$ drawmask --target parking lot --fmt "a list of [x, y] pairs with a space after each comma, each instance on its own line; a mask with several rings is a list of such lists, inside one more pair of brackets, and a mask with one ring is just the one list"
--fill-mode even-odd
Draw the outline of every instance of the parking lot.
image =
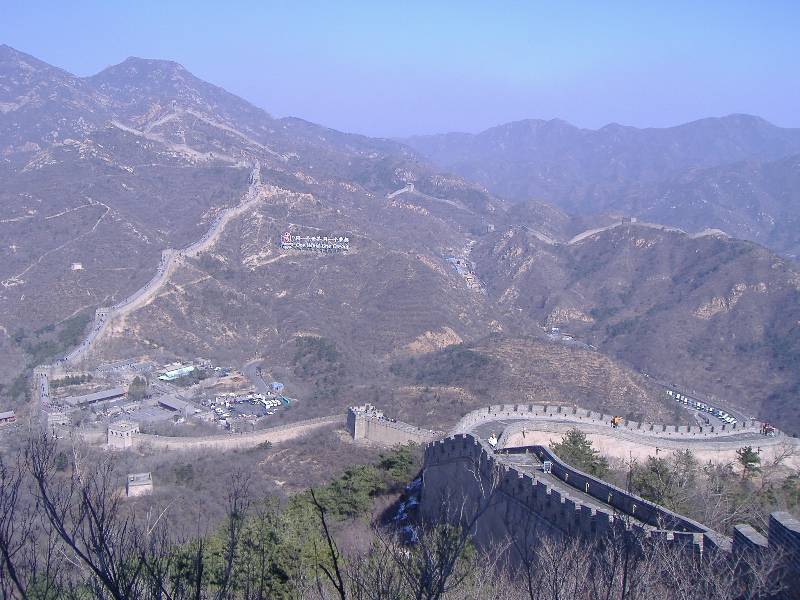
[[738, 419], [724, 410], [690, 397], [675, 390], [667, 390], [667, 395], [674, 399], [677, 403], [681, 404], [692, 412], [699, 424], [711, 425], [715, 426], [724, 425], [732, 426], [738, 423]]

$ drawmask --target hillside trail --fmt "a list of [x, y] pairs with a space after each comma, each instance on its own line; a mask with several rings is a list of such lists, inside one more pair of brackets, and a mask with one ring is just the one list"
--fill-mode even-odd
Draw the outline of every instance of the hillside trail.
[[[111, 211], [111, 208], [102, 202], [93, 201], [90, 203], [77, 208], [84, 208], [87, 206], [101, 206], [105, 208], [105, 212], [98, 218], [90, 229], [77, 236], [70, 238], [62, 244], [43, 253], [39, 257], [20, 272], [2, 281], [2, 286], [7, 288], [26, 283], [22, 278], [31, 270], [41, 264], [44, 259], [52, 254], [59, 252], [67, 246], [73, 244], [78, 241], [95, 232], [98, 226]], [[46, 219], [61, 216], [71, 211], [62, 211], [64, 212], [44, 218]]]

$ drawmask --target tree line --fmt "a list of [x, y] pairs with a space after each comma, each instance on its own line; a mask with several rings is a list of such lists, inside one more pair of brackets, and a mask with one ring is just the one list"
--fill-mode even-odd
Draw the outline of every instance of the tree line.
[[[293, 598], [376, 600], [497, 598], [541, 600], [576, 599], [607, 600], [742, 599], [797, 596], [779, 554], [737, 557], [715, 556], [699, 560], [667, 543], [661, 544], [615, 531], [599, 538], [566, 537], [534, 520], [509, 519], [504, 528], [510, 533], [489, 546], [473, 544], [482, 516], [502, 501], [496, 481], [490, 482], [477, 507], [453, 496], [440, 504], [439, 518], [427, 523], [413, 515], [403, 528], [395, 525], [395, 510], [376, 513], [375, 498], [397, 493], [411, 507], [404, 486], [419, 469], [419, 450], [409, 446], [384, 453], [376, 463], [349, 467], [329, 484], [283, 499], [254, 497], [249, 474], [233, 471], [226, 482], [224, 520], [210, 533], [175, 528], [169, 514], [184, 508], [125, 498], [114, 455], [94, 455], [77, 444], [65, 444], [43, 432], [32, 435], [21, 451], [0, 461], [0, 590], [5, 598], [33, 599], [254, 600]], [[667, 490], [682, 489], [679, 482]]]

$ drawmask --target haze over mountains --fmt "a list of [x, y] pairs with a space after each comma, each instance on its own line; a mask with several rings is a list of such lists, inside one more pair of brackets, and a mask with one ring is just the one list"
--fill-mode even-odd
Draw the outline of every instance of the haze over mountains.
[[[715, 226], [742, 237], [772, 236], [776, 249], [791, 254], [800, 242], [789, 221], [796, 212], [797, 162], [787, 156], [800, 150], [800, 135], [747, 116], [710, 120], [668, 130], [636, 130], [615, 125], [590, 133], [559, 122], [515, 124], [476, 136], [438, 136], [399, 142], [347, 134], [293, 118], [280, 119], [194, 76], [174, 62], [131, 58], [92, 77], [80, 78], [5, 46], [0, 48], [0, 351], [4, 399], [21, 399], [12, 382], [38, 361], [50, 359], [82, 332], [95, 308], [118, 302], [151, 278], [164, 248], [178, 248], [200, 238], [222, 209], [235, 205], [247, 188], [253, 163], [260, 163], [263, 201], [223, 230], [214, 248], [196, 259], [187, 259], [155, 299], [115, 324], [91, 360], [150, 355], [163, 359], [209, 356], [238, 365], [256, 357], [303, 392], [297, 415], [329, 414], [357, 401], [371, 401], [422, 425], [447, 424], [474, 405], [535, 400], [570, 402], [648, 418], [662, 418], [670, 412], [648, 374], [719, 396], [791, 428], [800, 426], [796, 402], [800, 386], [800, 280], [795, 264], [753, 243], [716, 235], [695, 236], [644, 225], [624, 225], [602, 213], [617, 211], [675, 224], [692, 232]], [[346, 256], [291, 253], [280, 250], [280, 233], [347, 233], [352, 249]], [[470, 287], [447, 259], [455, 256], [472, 263], [479, 285]], [[576, 335], [578, 345], [548, 340], [543, 329], [556, 325]], [[735, 232], [711, 217], [752, 227], [752, 236]], [[687, 221], [669, 218], [674, 204]]]
[[783, 129], [751, 115], [734, 115], [704, 119], [675, 127], [641, 129], [612, 124], [597, 130], [580, 129], [562, 120], [527, 120], [500, 125], [474, 135], [458, 133], [414, 137], [402, 140], [441, 167], [484, 185], [493, 193], [518, 203], [538, 199], [577, 214], [622, 213], [691, 230], [701, 226], [721, 229], [731, 235], [759, 242], [791, 257], [800, 254], [797, 231], [800, 217], [800, 129]]

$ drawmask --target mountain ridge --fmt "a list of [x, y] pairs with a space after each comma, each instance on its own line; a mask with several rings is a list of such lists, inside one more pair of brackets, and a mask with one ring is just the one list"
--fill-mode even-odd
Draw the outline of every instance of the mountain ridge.
[[[0, 191], [7, 217], [0, 223], [0, 351], [6, 382], [43, 361], [84, 330], [95, 308], [114, 305], [152, 279], [163, 250], [194, 244], [226, 209], [238, 204], [249, 183], [251, 167], [257, 161], [267, 194], [245, 214], [231, 220], [203, 255], [186, 258], [147, 304], [116, 322], [88, 361], [136, 357], [162, 362], [200, 356], [235, 365], [260, 356], [280, 378], [291, 380], [305, 399], [300, 416], [325, 414], [356, 402], [375, 402], [440, 422], [479, 404], [486, 392], [469, 373], [470, 364], [483, 364], [496, 375], [495, 394], [505, 402], [551, 393], [542, 381], [558, 381], [558, 398], [644, 417], [662, 417], [670, 411], [654, 384], [635, 371], [656, 362], [667, 372], [686, 368], [684, 334], [697, 319], [698, 343], [709, 343], [725, 360], [699, 354], [687, 381], [721, 395], [750, 389], [737, 373], [765, 383], [764, 394], [775, 398], [758, 404], [763, 415], [774, 416], [774, 407], [789, 407], [794, 382], [800, 380], [794, 361], [797, 331], [774, 329], [793, 315], [788, 293], [794, 277], [787, 268], [768, 270], [779, 259], [764, 249], [754, 254], [747, 243], [714, 236], [693, 237], [659, 227], [633, 228], [610, 216], [571, 215], [546, 203], [510, 204], [468, 179], [437, 168], [401, 142], [344, 133], [296, 118], [273, 119], [268, 113], [168, 63], [133, 61], [108, 68], [92, 87], [66, 75], [10, 86], [20, 70], [0, 70], [0, 80], [18, 108], [0, 115], [0, 159], [6, 184]], [[343, 256], [285, 252], [279, 241], [285, 232], [348, 234], [352, 251]], [[760, 329], [737, 331], [736, 313], [714, 312], [719, 306], [742, 310], [762, 294], [755, 272], [767, 280], [760, 314], [780, 343], [780, 362], [770, 363], [776, 347]], [[620, 305], [628, 292], [643, 312], [667, 315], [653, 321], [677, 356], [648, 352], [649, 330], [629, 324]], [[560, 319], [583, 337], [581, 351], [564, 350], [544, 333]], [[329, 349], [330, 364], [310, 365], [302, 355], [309, 335]], [[669, 298], [670, 289], [687, 287], [679, 278], [701, 274], [706, 284], [687, 292], [692, 302]], [[724, 340], [738, 334], [750, 356], [711, 344], [715, 330]], [[413, 366], [424, 362], [437, 350], [435, 374]], [[590, 342], [597, 348], [592, 375], [586, 369]], [[593, 396], [591, 384], [601, 370], [609, 375]], [[644, 268], [648, 251], [659, 261], [658, 269]], [[536, 127], [556, 133], [568, 125], [553, 123]], [[610, 381], [624, 381], [626, 389], [613, 390]], [[25, 105], [14, 99], [27, 94], [33, 99]], [[521, 359], [528, 353], [541, 359], [528, 363]], [[57, 95], [36, 92], [50, 85]], [[646, 277], [661, 278], [654, 288]]]
[[[500, 125], [475, 134], [456, 133], [407, 138], [402, 140], [441, 169], [450, 170], [487, 188], [490, 192], [514, 202], [545, 201], [573, 214], [600, 215], [608, 212], [652, 219], [654, 214], [645, 207], [668, 193], [668, 187], [681, 193], [673, 195], [669, 208], [654, 213], [667, 225], [720, 228], [735, 236], [757, 241], [789, 256], [800, 256], [800, 234], [791, 235], [780, 222], [796, 223], [800, 217], [800, 186], [789, 171], [777, 176], [787, 183], [783, 194], [761, 194], [763, 210], [754, 209], [760, 198], [741, 192], [751, 186], [765, 187], [764, 182], [749, 176], [747, 164], [759, 163], [770, 166], [800, 153], [800, 129], [778, 127], [760, 117], [744, 114], [733, 114], [722, 117], [710, 117], [667, 128], [639, 128], [610, 124], [598, 129], [581, 129], [562, 120], [523, 120]], [[714, 169], [739, 180], [740, 188], [730, 187], [726, 193], [699, 197], [699, 189], [676, 189], [704, 170], [707, 177], [713, 177]], [[705, 187], [723, 187], [724, 179]]]

